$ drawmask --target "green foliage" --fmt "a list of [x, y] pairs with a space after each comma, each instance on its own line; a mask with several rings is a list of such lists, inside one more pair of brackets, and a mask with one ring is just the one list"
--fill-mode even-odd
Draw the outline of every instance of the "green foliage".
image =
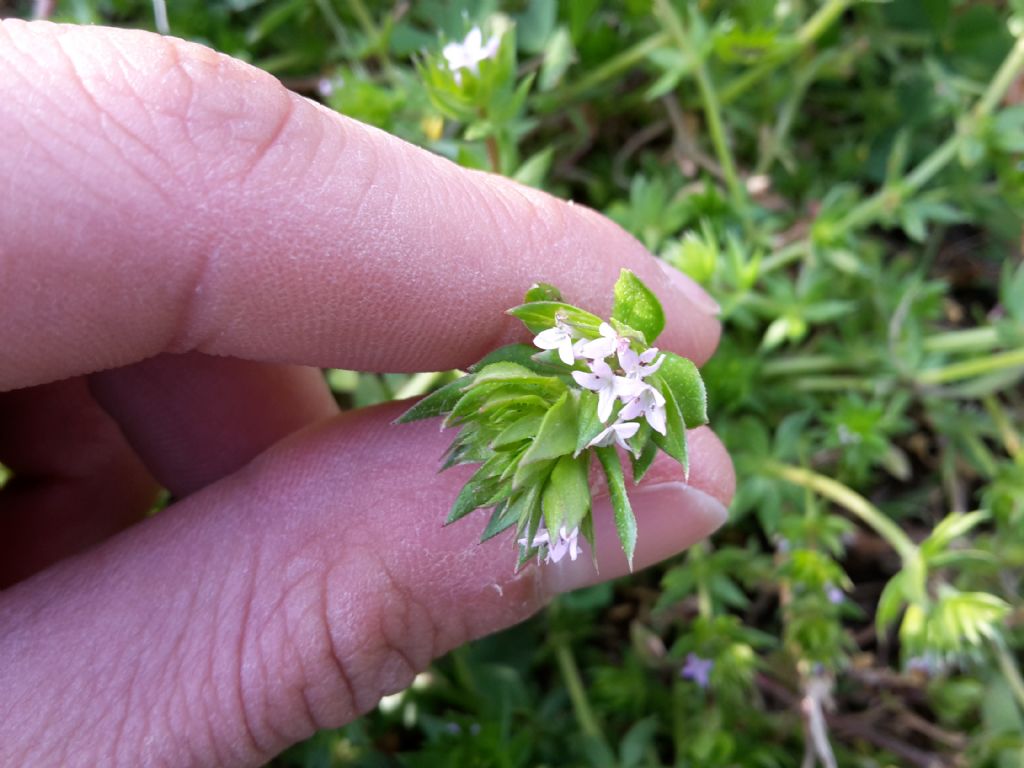
[[[623, 270], [614, 287], [613, 328], [585, 310], [554, 300], [560, 295], [554, 286], [540, 284], [529, 287], [523, 304], [507, 311], [537, 335], [533, 343], [544, 351], [518, 343], [496, 350], [472, 367], [471, 373], [436, 390], [396, 419], [398, 424], [445, 415], [443, 425], [462, 429], [448, 450], [443, 468], [469, 463], [482, 463], [457, 496], [445, 524], [455, 522], [478, 508], [492, 507], [491, 519], [481, 538], [489, 539], [513, 525], [526, 535], [521, 543], [520, 565], [539, 549], [546, 559], [558, 561], [567, 550], [576, 559], [576, 537], [581, 534], [594, 546], [589, 469], [595, 454], [605, 474], [619, 540], [631, 566], [638, 530], [627, 494], [622, 466], [614, 445], [618, 443], [630, 452], [636, 483], [650, 465], [658, 446], [687, 468], [686, 423], [674, 392], [684, 399], [691, 425], [706, 423], [706, 393], [698, 369], [689, 360], [648, 347], [664, 328], [664, 314], [658, 298], [629, 270]], [[627, 400], [649, 394], [661, 421], [641, 410], [626, 418]], [[618, 438], [615, 428], [630, 426], [634, 432]], [[666, 365], [667, 383], [655, 372]], [[615, 400], [602, 413], [602, 400]], [[636, 395], [624, 393], [621, 386], [632, 387]], [[623, 362], [623, 354], [633, 354], [633, 362]], [[602, 345], [597, 353], [586, 351], [595, 344]], [[590, 385], [575, 377], [593, 378]]]
[[[502, 173], [605, 212], [666, 262], [704, 284], [723, 309], [720, 352], [701, 370], [710, 397], [670, 354], [657, 375], [689, 428], [710, 420], [734, 456], [739, 483], [729, 525], [712, 541], [651, 572], [560, 599], [544, 616], [444, 658], [412, 687], [358, 722], [307, 743], [278, 759], [279, 765], [566, 765], [793, 766], [805, 761], [808, 703], [828, 689], [826, 738], [839, 766], [965, 765], [998, 768], [1021, 765], [1024, 752], [1024, 686], [1017, 671], [1024, 578], [1024, 397], [1024, 269], [1018, 258], [1024, 208], [1021, 5], [944, 0], [772, 2], [425, 2], [408, 4], [285, 0], [185, 0], [168, 4], [171, 31], [261, 66], [305, 94], [465, 165]], [[408, 418], [459, 412], [460, 434], [444, 462], [487, 467], [454, 513], [492, 506], [486, 537], [514, 527], [529, 538], [542, 521], [544, 486], [555, 473], [579, 480], [576, 456], [602, 429], [593, 393], [572, 395], [556, 355], [516, 344], [487, 357], [470, 376], [328, 372], [328, 383], [346, 408], [427, 394]], [[58, 20], [152, 27], [152, 6], [140, 0], [58, 2]], [[474, 25], [501, 39], [497, 55], [456, 78], [441, 53], [444, 45], [464, 40]], [[534, 333], [552, 326], [563, 298], [548, 285], [532, 289], [520, 314]], [[525, 465], [521, 456], [559, 398], [575, 415], [575, 430], [550, 428], [550, 446]], [[633, 476], [641, 475], [658, 446], [649, 429], [634, 437]], [[614, 319], [653, 340], [657, 315], [622, 311]], [[712, 663], [707, 689], [679, 674], [690, 654]], [[571, 518], [582, 508], [552, 490], [547, 507]], [[597, 338], [599, 317], [572, 316], [586, 338]], [[583, 701], [571, 692], [569, 658], [586, 684]], [[864, 711], [881, 714], [864, 728]], [[628, 540], [629, 517], [618, 510]]]

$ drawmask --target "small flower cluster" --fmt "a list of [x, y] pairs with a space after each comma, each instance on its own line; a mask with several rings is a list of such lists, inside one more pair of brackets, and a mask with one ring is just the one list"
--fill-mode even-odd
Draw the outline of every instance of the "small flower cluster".
[[[576, 383], [598, 395], [598, 417], [606, 427], [589, 442], [588, 447], [616, 445], [637, 454], [627, 441], [636, 435], [641, 425], [638, 419], [642, 416], [654, 431], [666, 435], [666, 400], [660, 391], [644, 380], [659, 369], [664, 360], [655, 346], [638, 353], [633, 348], [633, 340], [616, 332], [609, 323], [600, 323], [598, 339], [575, 338], [572, 326], [557, 318], [556, 325], [537, 334], [533, 342], [540, 349], [557, 350], [560, 361], [569, 366], [585, 360], [590, 372], [574, 370], [572, 376]], [[621, 406], [614, 421], [609, 423], [617, 401]], [[619, 366], [615, 370], [608, 361], [611, 357]]]
[[464, 377], [448, 383], [409, 409], [398, 421], [402, 423], [444, 415], [443, 427], [457, 427], [459, 431], [442, 460], [444, 468], [467, 464], [479, 465], [453, 502], [445, 523], [452, 523], [481, 508], [492, 512], [481, 538], [485, 540], [515, 527], [520, 567], [535, 555], [551, 563], [579, 558], [586, 542], [592, 554], [595, 545], [591, 471], [597, 466], [605, 477], [615, 531], [630, 564], [636, 547], [637, 527], [627, 488], [626, 463], [633, 483], [639, 483], [661, 452], [688, 469], [686, 430], [707, 422], [705, 387], [693, 362], [652, 345], [665, 326], [664, 310], [654, 293], [629, 270], [623, 270], [613, 288], [614, 300], [609, 320], [564, 302], [556, 287], [541, 283], [531, 286], [520, 305], [506, 311], [530, 329], [534, 343], [507, 345], [482, 358]]
[[518, 540], [519, 545], [526, 549], [538, 549], [538, 559], [540, 559], [540, 550], [545, 551], [544, 562], [549, 563], [558, 563], [567, 553], [573, 562], [577, 559], [581, 551], [578, 539], [580, 532], [578, 525], [569, 531], [566, 526], [560, 526], [556, 536], [553, 541], [549, 533], [543, 526], [538, 529], [531, 542], [526, 536]]

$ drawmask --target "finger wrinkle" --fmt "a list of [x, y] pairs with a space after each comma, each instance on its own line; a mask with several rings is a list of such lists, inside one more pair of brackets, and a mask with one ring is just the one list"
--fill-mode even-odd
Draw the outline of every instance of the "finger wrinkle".
[[[69, 82], [83, 97], [93, 113], [75, 115], [78, 121], [94, 124], [99, 130], [83, 132], [106, 141], [117, 163], [131, 170], [140, 181], [166, 205], [172, 204], [172, 199], [161, 176], [174, 176], [174, 167], [117, 113], [124, 108], [120, 101], [122, 96], [131, 102], [127, 111], [145, 115], [144, 103], [128, 85], [125, 73], [125, 63], [121, 56], [96, 56], [93, 48], [71, 51], [67, 46], [74, 38], [62, 35], [53, 37], [56, 49], [65, 63], [65, 74]], [[155, 162], [158, 168], [151, 170], [147, 169], [136, 159], [143, 156]], [[115, 82], [110, 76], [109, 68], [122, 73], [121, 82]], [[104, 152], [94, 152], [93, 157], [104, 157]], [[108, 71], [96, 64], [103, 61]]]

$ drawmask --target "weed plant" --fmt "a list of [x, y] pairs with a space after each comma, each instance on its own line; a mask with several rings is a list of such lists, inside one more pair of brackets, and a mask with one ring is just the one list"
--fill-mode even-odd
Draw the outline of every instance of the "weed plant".
[[[275, 761], [281, 766], [919, 766], [1024, 766], [1024, 685], [1019, 668], [1024, 642], [1024, 453], [1020, 431], [1024, 366], [1024, 270], [1020, 262], [1024, 196], [1024, 4], [965, 0], [674, 3], [669, 0], [374, 3], [367, 0], [175, 0], [168, 4], [170, 32], [251, 62], [312, 98], [468, 166], [500, 173], [604, 211], [664, 260], [702, 282], [721, 304], [724, 333], [720, 351], [705, 368], [711, 422], [733, 452], [740, 482], [729, 524], [714, 537], [663, 566], [563, 598], [532, 621], [453, 653], [364, 719], [298, 746]], [[328, 371], [339, 400], [350, 407], [426, 393], [452, 379], [450, 373], [400, 375]], [[57, 4], [54, 19], [153, 28], [153, 6], [134, 0], [71, 0]], [[476, 28], [501, 42], [476, 73], [456, 78], [441, 52]]]

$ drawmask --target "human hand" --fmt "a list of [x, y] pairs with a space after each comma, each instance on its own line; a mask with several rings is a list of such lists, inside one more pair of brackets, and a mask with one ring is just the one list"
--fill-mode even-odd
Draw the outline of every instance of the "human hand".
[[[5, 334], [0, 361], [0, 458], [16, 475], [0, 495], [0, 593], [0, 764], [254, 764], [321, 728], [338, 726], [366, 711], [452, 647], [525, 619], [558, 592], [621, 575], [627, 569], [604, 500], [595, 504], [600, 577], [586, 558], [514, 571], [507, 537], [477, 545], [478, 528], [467, 522], [442, 531], [440, 522], [467, 473], [435, 474], [447, 438], [432, 424], [391, 427], [401, 404], [339, 414], [316, 366], [411, 372], [465, 366], [496, 346], [519, 338], [518, 323], [502, 314], [535, 280], [557, 283], [570, 301], [605, 315], [620, 266], [632, 269], [661, 296], [669, 323], [658, 344], [703, 363], [718, 341], [713, 303], [687, 278], [663, 272], [642, 247], [602, 216], [493, 176], [470, 172], [293, 95], [264, 73], [195, 45], [139, 32], [2, 22], [0, 32], [0, 317]], [[721, 525], [733, 487], [732, 467], [718, 440], [704, 428], [692, 432], [689, 484], [672, 461], [658, 463], [632, 497], [638, 520], [637, 568], [683, 549]], [[159, 483], [178, 499], [168, 510], [142, 522]]]

